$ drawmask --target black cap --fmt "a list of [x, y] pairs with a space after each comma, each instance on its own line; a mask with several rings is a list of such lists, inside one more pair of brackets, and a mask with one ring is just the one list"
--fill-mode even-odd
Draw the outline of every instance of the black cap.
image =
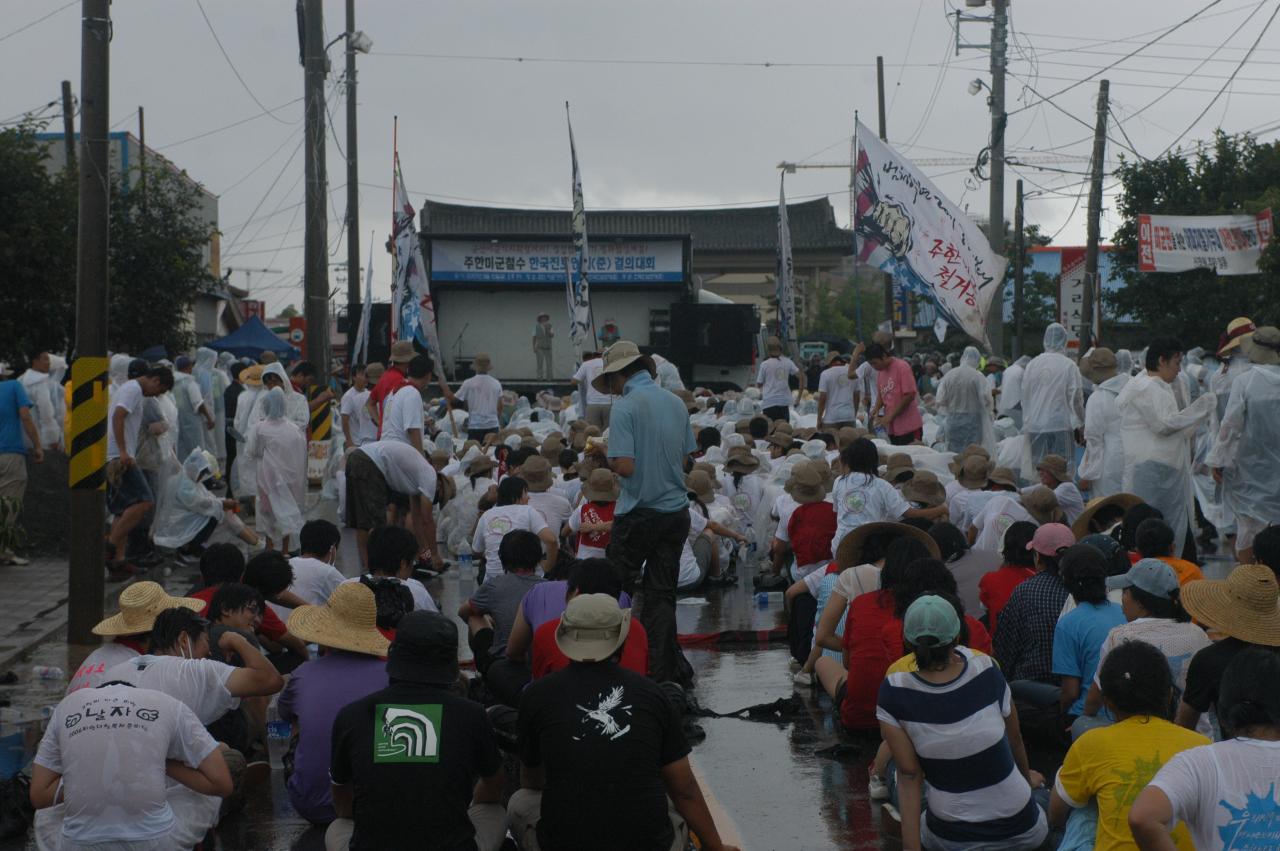
[[458, 677], [458, 633], [453, 621], [438, 612], [412, 611], [403, 616], [396, 629], [396, 636], [390, 647], [386, 669], [390, 679], [430, 685], [452, 685]]
[[130, 379], [138, 378], [146, 374], [149, 369], [149, 364], [145, 359], [139, 358], [134, 358], [129, 362], [127, 373], [127, 377]]

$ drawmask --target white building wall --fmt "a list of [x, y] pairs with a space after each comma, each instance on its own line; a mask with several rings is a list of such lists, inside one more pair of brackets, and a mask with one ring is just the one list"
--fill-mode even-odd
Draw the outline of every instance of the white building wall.
[[[478, 352], [487, 352], [493, 360], [492, 374], [501, 380], [533, 379], [537, 374], [532, 347], [533, 330], [538, 312], [550, 314], [555, 337], [553, 347], [553, 368], [556, 378], [567, 379], [577, 369], [578, 353], [573, 350], [567, 327], [567, 306], [563, 291], [536, 290], [530, 291], [513, 290], [491, 291], [438, 288], [434, 294], [437, 307], [437, 324], [441, 347], [447, 353], [450, 371], [457, 356], [469, 360]], [[597, 332], [609, 319], [617, 324], [621, 337], [642, 346], [649, 345], [650, 309], [667, 310], [682, 297], [679, 290], [616, 291], [596, 288], [591, 295]]]

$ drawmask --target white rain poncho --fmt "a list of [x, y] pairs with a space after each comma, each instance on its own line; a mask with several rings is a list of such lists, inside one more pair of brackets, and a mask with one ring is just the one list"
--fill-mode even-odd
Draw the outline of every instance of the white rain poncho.
[[982, 358], [977, 349], [971, 346], [965, 349], [960, 366], [948, 372], [938, 384], [935, 400], [939, 411], [946, 416], [945, 432], [946, 450], [958, 453], [971, 443], [983, 446], [990, 454], [996, 447], [991, 410], [991, 396], [986, 380], [978, 368]]
[[1031, 356], [1023, 355], [1004, 371], [1000, 387], [1001, 392], [998, 397], [997, 412], [1002, 416], [1011, 415], [1015, 409], [1020, 411], [1023, 399], [1022, 390], [1023, 379], [1025, 368], [1032, 360]]
[[1185, 409], [1179, 411], [1172, 387], [1159, 377], [1143, 372], [1129, 381], [1117, 396], [1116, 405], [1120, 416], [1125, 468], [1122, 490], [1136, 495], [1162, 512], [1165, 522], [1174, 530], [1176, 545], [1180, 548], [1192, 517], [1191, 441], [1196, 431], [1212, 413], [1216, 402], [1212, 394], [1205, 394]]
[[[59, 407], [58, 403], [62, 398], [62, 387], [54, 379], [51, 372], [40, 372], [28, 368], [18, 379], [32, 405], [31, 413], [38, 432], [42, 449], [57, 449], [62, 441], [62, 418], [58, 415]], [[23, 432], [24, 444], [30, 447], [30, 442]]]
[[1122, 492], [1125, 464], [1120, 418], [1116, 405], [1116, 398], [1130, 379], [1129, 374], [1121, 372], [1099, 384], [1087, 402], [1083, 432], [1087, 447], [1079, 468], [1079, 478], [1092, 483], [1091, 495], [1095, 498], [1108, 496]]
[[[755, 525], [758, 511], [765, 502], [765, 487], [766, 481], [762, 473], [757, 472], [740, 475], [735, 483], [735, 476], [732, 472], [725, 470], [720, 473], [719, 478], [722, 488], [719, 492], [727, 498], [737, 513], [738, 522], [735, 527], [751, 538], [758, 548], [762, 545], [767, 545], [769, 540], [758, 534]], [[766, 508], [773, 507], [770, 502]]]
[[1225, 502], [1233, 513], [1268, 525], [1280, 522], [1280, 365], [1254, 365], [1234, 380], [1215, 446], [1208, 456], [1207, 463], [1223, 470], [1223, 489]]
[[111, 356], [109, 366], [109, 378], [111, 387], [116, 388], [120, 386], [128, 380], [128, 369], [132, 360], [131, 356], [126, 353], [116, 353]]
[[[276, 375], [282, 380], [285, 409], [285, 419], [301, 430], [305, 436], [311, 415], [306, 397], [294, 389], [283, 366], [277, 362], [267, 365], [262, 372], [264, 378], [268, 375]], [[255, 402], [247, 424], [249, 428], [264, 418], [262, 406], [266, 388], [264, 384], [264, 393], [259, 395]], [[242, 397], [240, 405], [245, 404]]]
[[193, 448], [205, 449], [205, 422], [199, 411], [204, 404], [204, 398], [198, 382], [194, 375], [175, 371], [172, 392], [178, 413], [178, 435], [177, 454], [179, 458], [187, 458]]
[[205, 451], [201, 449], [193, 449], [183, 462], [180, 474], [174, 477], [164, 501], [158, 505], [152, 527], [154, 540], [158, 547], [177, 549], [191, 542], [211, 519], [221, 520], [224, 514], [223, 501], [201, 484], [201, 479], [213, 472]]
[[1069, 473], [1074, 476], [1075, 460], [1073, 430], [1083, 427], [1084, 407], [1082, 378], [1075, 362], [1065, 355], [1068, 336], [1065, 328], [1060, 323], [1052, 323], [1046, 330], [1044, 336], [1044, 352], [1033, 359], [1025, 368], [1022, 380], [1023, 430], [1027, 438], [1022, 471], [1023, 478], [1033, 479], [1035, 467], [1044, 456], [1055, 453], [1067, 459]]
[[1232, 386], [1236, 379], [1251, 369], [1252, 363], [1237, 349], [1230, 353], [1228, 359], [1219, 370], [1214, 373], [1209, 381], [1209, 388], [1215, 395], [1218, 401], [1218, 415], [1219, 421], [1224, 420]]
[[1134, 357], [1132, 352], [1127, 349], [1116, 349], [1115, 354], [1117, 363], [1117, 367], [1119, 374], [1127, 378], [1132, 376], [1134, 369]]
[[251, 417], [256, 408], [256, 402], [263, 394], [263, 388], [245, 385], [237, 401], [237, 408], [232, 427], [237, 437], [237, 452], [231, 473], [232, 492], [238, 495], [252, 494], [255, 487], [255, 464], [245, 451], [245, 445], [251, 422]]
[[203, 402], [214, 421], [214, 427], [203, 432], [203, 446], [217, 458], [225, 458], [225, 443], [222, 438], [224, 431], [225, 415], [219, 415], [222, 405], [222, 398], [220, 390], [225, 388], [220, 382], [216, 365], [218, 354], [211, 349], [201, 347], [196, 350], [195, 364], [192, 373], [200, 389]]
[[305, 518], [307, 443], [303, 432], [285, 417], [286, 399], [284, 391], [276, 387], [263, 395], [258, 404], [265, 417], [250, 428], [246, 445], [246, 455], [254, 459], [256, 483], [256, 525], [259, 533], [278, 545], [287, 535], [295, 545]]
[[669, 361], [664, 360], [656, 366], [656, 382], [664, 389], [671, 391], [685, 389], [685, 386], [679, 374], [677, 367]]

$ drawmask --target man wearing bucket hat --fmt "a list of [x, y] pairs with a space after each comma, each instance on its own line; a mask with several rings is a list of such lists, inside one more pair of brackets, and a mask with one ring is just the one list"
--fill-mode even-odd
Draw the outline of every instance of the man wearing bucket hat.
[[443, 395], [451, 403], [460, 401], [465, 403], [468, 414], [467, 423], [468, 439], [483, 442], [488, 434], [497, 434], [500, 427], [499, 411], [503, 389], [501, 383], [489, 374], [492, 364], [490, 356], [482, 352], [476, 355], [472, 363], [475, 374], [463, 381], [456, 393], [451, 391], [442, 373], [438, 377], [438, 383]]
[[122, 591], [119, 598], [120, 611], [98, 623], [93, 629], [93, 633], [112, 640], [95, 649], [84, 661], [69, 680], [67, 694], [83, 688], [94, 688], [106, 681], [105, 673], [115, 665], [137, 657], [147, 652], [150, 633], [158, 614], [170, 608], [184, 607], [196, 612], [203, 610], [205, 602], [198, 599], [169, 596], [158, 583], [150, 581], [133, 583]]
[[792, 360], [784, 354], [781, 340], [776, 337], [769, 337], [766, 342], [767, 358], [761, 362], [757, 375], [756, 384], [761, 394], [762, 413], [770, 421], [790, 421], [790, 408], [793, 398], [790, 382], [791, 377], [799, 374], [800, 370]]
[[1235, 517], [1237, 528], [1235, 548], [1238, 562], [1253, 562], [1253, 539], [1266, 527], [1280, 522], [1280, 419], [1276, 416], [1280, 408], [1280, 329], [1265, 325], [1243, 339], [1239, 347], [1254, 366], [1233, 379], [1215, 445], [1205, 462], [1214, 469], [1214, 478], [1221, 483], [1224, 501]]
[[690, 528], [683, 464], [697, 448], [684, 402], [655, 383], [653, 363], [631, 341], [619, 341], [606, 349], [602, 373], [592, 382], [598, 390], [610, 392], [616, 399], [612, 406], [607, 454], [611, 468], [622, 480], [607, 557], [625, 571], [629, 590], [637, 589], [635, 609], [649, 636], [651, 675], [659, 681], [691, 679], [691, 671], [676, 642], [675, 599], [681, 553]]
[[1181, 726], [1195, 730], [1202, 714], [1216, 708], [1220, 683], [1227, 666], [1242, 651], [1254, 645], [1280, 652], [1280, 609], [1276, 609], [1280, 591], [1274, 573], [1262, 564], [1243, 564], [1236, 567], [1226, 580], [1195, 580], [1183, 586], [1180, 593], [1183, 606], [1196, 621], [1224, 637], [1194, 654], [1187, 669], [1185, 689], [1182, 693], [1175, 720]]
[[1108, 348], [1097, 347], [1080, 359], [1079, 368], [1082, 375], [1096, 386], [1086, 402], [1083, 432], [1086, 448], [1078, 473], [1081, 489], [1091, 491], [1094, 497], [1105, 497], [1122, 491], [1124, 468], [1124, 458], [1120, 419], [1116, 406], [1116, 398], [1130, 378], [1127, 372], [1120, 373], [1116, 355]]
[[407, 379], [407, 365], [417, 354], [411, 340], [397, 340], [392, 344], [389, 359], [389, 365], [370, 392], [368, 404], [375, 415], [375, 421], [381, 434], [382, 413], [385, 401], [403, 386]]
[[295, 669], [279, 700], [279, 717], [293, 726], [299, 736], [293, 754], [293, 768], [285, 783], [294, 809], [311, 823], [324, 826], [335, 819], [329, 777], [332, 727], [337, 714], [346, 704], [389, 685], [384, 661], [390, 643], [376, 627], [377, 607], [374, 592], [362, 583], [339, 584], [324, 605], [307, 605], [295, 609], [288, 620], [290, 632], [303, 640], [324, 647], [327, 652]]
[[556, 643], [571, 665], [534, 682], [523, 694], [519, 718], [519, 746], [524, 787], [512, 795], [508, 807], [511, 829], [522, 849], [614, 847], [618, 848], [683, 849], [692, 830], [704, 849], [737, 851], [723, 844], [687, 759], [690, 749], [671, 701], [657, 684], [616, 664], [629, 633], [631, 615], [609, 594], [583, 594], [569, 601], [556, 632]]
[[400, 620], [385, 668], [390, 685], [350, 703], [338, 713], [333, 725], [330, 771], [335, 819], [326, 833], [326, 848], [379, 849], [428, 847], [475, 849], [497, 851], [506, 835], [506, 817], [501, 805], [504, 778], [496, 738], [483, 707], [454, 693], [458, 673], [458, 631], [453, 621], [437, 612], [412, 611]]

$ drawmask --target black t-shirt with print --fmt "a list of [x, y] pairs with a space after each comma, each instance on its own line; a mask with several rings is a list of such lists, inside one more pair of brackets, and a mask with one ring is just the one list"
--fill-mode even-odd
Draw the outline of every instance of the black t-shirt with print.
[[624, 851], [666, 851], [674, 840], [661, 768], [686, 756], [690, 750], [675, 709], [654, 681], [610, 663], [575, 663], [532, 684], [522, 695], [519, 716], [520, 753], [525, 765], [545, 767], [545, 784], [537, 833], [543, 851], [596, 851], [604, 847]]
[[398, 682], [344, 707], [334, 719], [330, 775], [334, 783], [354, 786], [354, 832], [351, 849], [433, 849], [437, 851], [474, 851], [474, 829], [467, 815], [476, 779], [493, 775], [501, 766], [496, 738], [482, 706], [441, 688]]

